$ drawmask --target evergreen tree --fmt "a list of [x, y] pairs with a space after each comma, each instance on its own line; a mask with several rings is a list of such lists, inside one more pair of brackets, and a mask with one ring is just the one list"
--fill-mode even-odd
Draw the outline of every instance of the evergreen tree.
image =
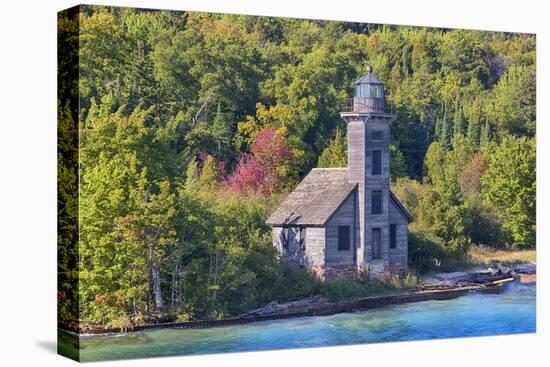
[[198, 169], [198, 165], [196, 160], [192, 159], [189, 163], [186, 172], [185, 189], [190, 192], [198, 192], [200, 189], [198, 177], [199, 176]]
[[407, 165], [403, 154], [396, 145], [390, 144], [390, 176], [392, 181], [396, 181], [399, 178], [407, 176]]
[[480, 137], [480, 147], [485, 147], [490, 142], [491, 138], [491, 131], [488, 117], [487, 117], [484, 125], [481, 130]]
[[468, 125], [467, 135], [467, 139], [468, 143], [472, 145], [472, 147], [477, 148], [479, 145], [479, 129], [476, 122], [472, 119], [470, 119]]
[[453, 122], [453, 136], [459, 135], [464, 133], [463, 128], [463, 114], [462, 107], [459, 100], [459, 97], [457, 97], [455, 102], [455, 106]]
[[450, 149], [453, 133], [451, 124], [448, 121], [445, 115], [444, 114], [443, 119], [441, 125], [441, 129], [439, 142], [440, 146], [444, 149]]
[[221, 110], [221, 103], [218, 101], [216, 113], [211, 127], [215, 139], [217, 144], [218, 156], [227, 155], [228, 152], [223, 151], [231, 146], [232, 139], [233, 135], [233, 131], [232, 127], [225, 114]]
[[217, 166], [215, 158], [211, 155], [208, 155], [203, 163], [203, 164], [198, 181], [198, 184], [201, 189], [202, 190], [209, 193], [213, 193], [219, 188], [219, 184], [222, 180], [222, 176]]
[[433, 140], [436, 141], [440, 141], [442, 132], [442, 124], [441, 119], [437, 118], [435, 124], [434, 132], [434, 136]]
[[347, 142], [345, 137], [343, 133], [337, 127], [335, 137], [323, 151], [319, 157], [318, 163], [318, 167], [347, 167]]

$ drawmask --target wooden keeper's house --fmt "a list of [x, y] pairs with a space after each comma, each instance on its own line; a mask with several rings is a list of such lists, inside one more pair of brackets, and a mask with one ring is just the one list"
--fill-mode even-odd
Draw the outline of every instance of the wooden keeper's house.
[[390, 189], [390, 125], [396, 116], [387, 112], [384, 95], [384, 85], [370, 69], [355, 84], [355, 96], [349, 100], [341, 115], [347, 124], [348, 150], [348, 167], [338, 168], [314, 168], [290, 194], [277, 210], [265, 222], [273, 228], [273, 243], [282, 255], [291, 261], [308, 266], [321, 278], [352, 274], [357, 271], [367, 271], [375, 275], [384, 272], [401, 272], [407, 270], [408, 242], [408, 225], [413, 219]]

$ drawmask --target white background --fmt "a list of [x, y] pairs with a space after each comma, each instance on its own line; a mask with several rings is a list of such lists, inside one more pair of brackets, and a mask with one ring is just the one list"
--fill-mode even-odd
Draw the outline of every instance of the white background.
[[[2, 2], [0, 25], [0, 254], [0, 366], [67, 366], [76, 363], [55, 354], [56, 326], [56, 37], [56, 11], [78, 4], [73, 1], [52, 0], [39, 2], [10, 0]], [[415, 25], [537, 33], [538, 139], [538, 257], [537, 334], [415, 342], [408, 342], [311, 349], [122, 361], [93, 364], [99, 366], [298, 366], [382, 365], [463, 366], [527, 366], [548, 365], [550, 354], [548, 296], [548, 214], [539, 209], [550, 207], [548, 188], [548, 144], [549, 90], [549, 10], [545, 9], [545, 1], [478, 1], [464, 0], [451, 2], [410, 0], [316, 1], [239, 0], [121, 1], [91, 1], [96, 4], [134, 6], [186, 10], [195, 10]]]

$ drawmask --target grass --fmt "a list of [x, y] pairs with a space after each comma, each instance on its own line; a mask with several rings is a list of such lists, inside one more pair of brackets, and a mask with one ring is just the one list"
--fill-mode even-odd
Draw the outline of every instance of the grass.
[[536, 263], [536, 249], [525, 249], [509, 248], [507, 249], [503, 248], [499, 249], [482, 245], [473, 245], [466, 255], [460, 258], [453, 258], [447, 259], [440, 264], [442, 265], [421, 273], [425, 276], [429, 276], [435, 273], [465, 271], [472, 271], [477, 270], [481, 267], [490, 267], [505, 266], [509, 267], [513, 265], [529, 263]]
[[393, 294], [414, 288], [418, 288], [422, 282], [414, 275], [409, 273], [404, 275], [396, 275], [388, 273], [384, 273], [380, 277], [374, 278], [370, 278], [364, 275], [358, 274], [351, 278], [341, 277], [327, 280], [321, 287], [321, 294], [326, 297], [329, 302], [337, 302], [366, 297]]
[[499, 265], [504, 266], [508, 266], [525, 263], [536, 263], [536, 250], [534, 249], [527, 250], [517, 249], [498, 249], [481, 245], [475, 245], [477, 246], [472, 246], [464, 258], [460, 259], [455, 259], [447, 261], [437, 272], [447, 272], [472, 270], [481, 266], [491, 266], [493, 267]]
[[473, 246], [468, 253], [468, 262], [474, 265], [489, 265], [493, 264], [512, 265], [522, 263], [536, 263], [536, 250], [513, 250], [497, 249], [485, 246]]

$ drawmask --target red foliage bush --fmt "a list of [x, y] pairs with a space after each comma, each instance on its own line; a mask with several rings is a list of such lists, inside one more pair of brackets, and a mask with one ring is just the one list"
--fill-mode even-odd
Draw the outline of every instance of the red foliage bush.
[[228, 190], [241, 194], [265, 196], [271, 194], [278, 181], [283, 178], [278, 169], [279, 167], [288, 163], [292, 155], [291, 150], [284, 141], [284, 138], [272, 128], [265, 128], [259, 131], [251, 147], [251, 153], [246, 153], [242, 155], [234, 171], [228, 175], [222, 186]]

